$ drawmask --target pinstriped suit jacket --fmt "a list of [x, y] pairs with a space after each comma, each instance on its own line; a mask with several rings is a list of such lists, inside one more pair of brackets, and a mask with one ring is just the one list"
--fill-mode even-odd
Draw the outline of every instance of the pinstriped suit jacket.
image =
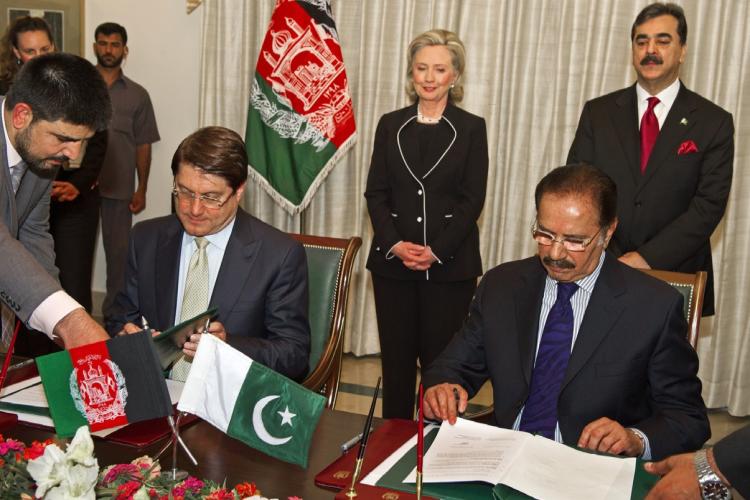
[[0, 227], [0, 299], [10, 307], [22, 321], [26, 322], [31, 314], [42, 301], [61, 288], [57, 278], [58, 272], [54, 262], [54, 251], [53, 240], [49, 232], [49, 212], [51, 184], [55, 174], [54, 170], [47, 172], [28, 169], [21, 182], [17, 194], [13, 193], [7, 157], [7, 146], [5, 142], [4, 134], [0, 134], [0, 216], [2, 220]]

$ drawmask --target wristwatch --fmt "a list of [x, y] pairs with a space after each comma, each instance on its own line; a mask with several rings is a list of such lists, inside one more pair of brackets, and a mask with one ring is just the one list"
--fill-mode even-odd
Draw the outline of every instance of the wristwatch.
[[694, 464], [700, 487], [703, 500], [731, 500], [732, 496], [728, 487], [724, 484], [713, 470], [710, 465], [707, 458], [706, 450], [703, 449], [696, 452], [694, 456]]

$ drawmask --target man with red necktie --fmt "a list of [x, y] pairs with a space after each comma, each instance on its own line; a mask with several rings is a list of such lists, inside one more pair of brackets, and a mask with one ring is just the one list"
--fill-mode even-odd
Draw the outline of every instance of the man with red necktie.
[[692, 273], [701, 270], [708, 272], [703, 315], [714, 314], [713, 276], [710, 237], [723, 216], [730, 190], [733, 170], [734, 128], [731, 114], [685, 87], [679, 79], [679, 70], [687, 52], [687, 23], [682, 8], [674, 4], [655, 3], [644, 8], [636, 18], [631, 31], [633, 65], [637, 74], [636, 84], [587, 102], [583, 109], [577, 131], [568, 156], [568, 163], [588, 162], [605, 171], [617, 184], [619, 225], [609, 248], [623, 262], [633, 267], [660, 269]]

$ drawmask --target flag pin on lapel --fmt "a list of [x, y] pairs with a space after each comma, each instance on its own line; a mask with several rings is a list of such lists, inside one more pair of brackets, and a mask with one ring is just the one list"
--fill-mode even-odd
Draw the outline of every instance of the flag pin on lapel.
[[688, 120], [687, 119], [683, 117], [680, 122], [680, 124], [684, 126], [688, 124]]

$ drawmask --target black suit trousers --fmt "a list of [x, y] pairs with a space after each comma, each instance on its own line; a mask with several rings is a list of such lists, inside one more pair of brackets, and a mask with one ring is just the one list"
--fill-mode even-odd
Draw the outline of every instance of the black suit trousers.
[[395, 280], [372, 274], [381, 352], [383, 380], [383, 417], [412, 419], [414, 414], [417, 359], [424, 370], [437, 358], [461, 326], [465, 318], [476, 287], [476, 279], [451, 282], [439, 282], [424, 280]]
[[91, 287], [93, 264], [96, 246], [96, 239], [100, 200], [97, 188], [86, 193], [82, 193], [74, 200], [67, 202], [52, 202], [50, 213], [50, 231], [54, 239], [56, 259], [56, 265], [60, 272], [60, 281], [63, 289], [77, 301], [90, 313], [92, 309], [92, 296]]

